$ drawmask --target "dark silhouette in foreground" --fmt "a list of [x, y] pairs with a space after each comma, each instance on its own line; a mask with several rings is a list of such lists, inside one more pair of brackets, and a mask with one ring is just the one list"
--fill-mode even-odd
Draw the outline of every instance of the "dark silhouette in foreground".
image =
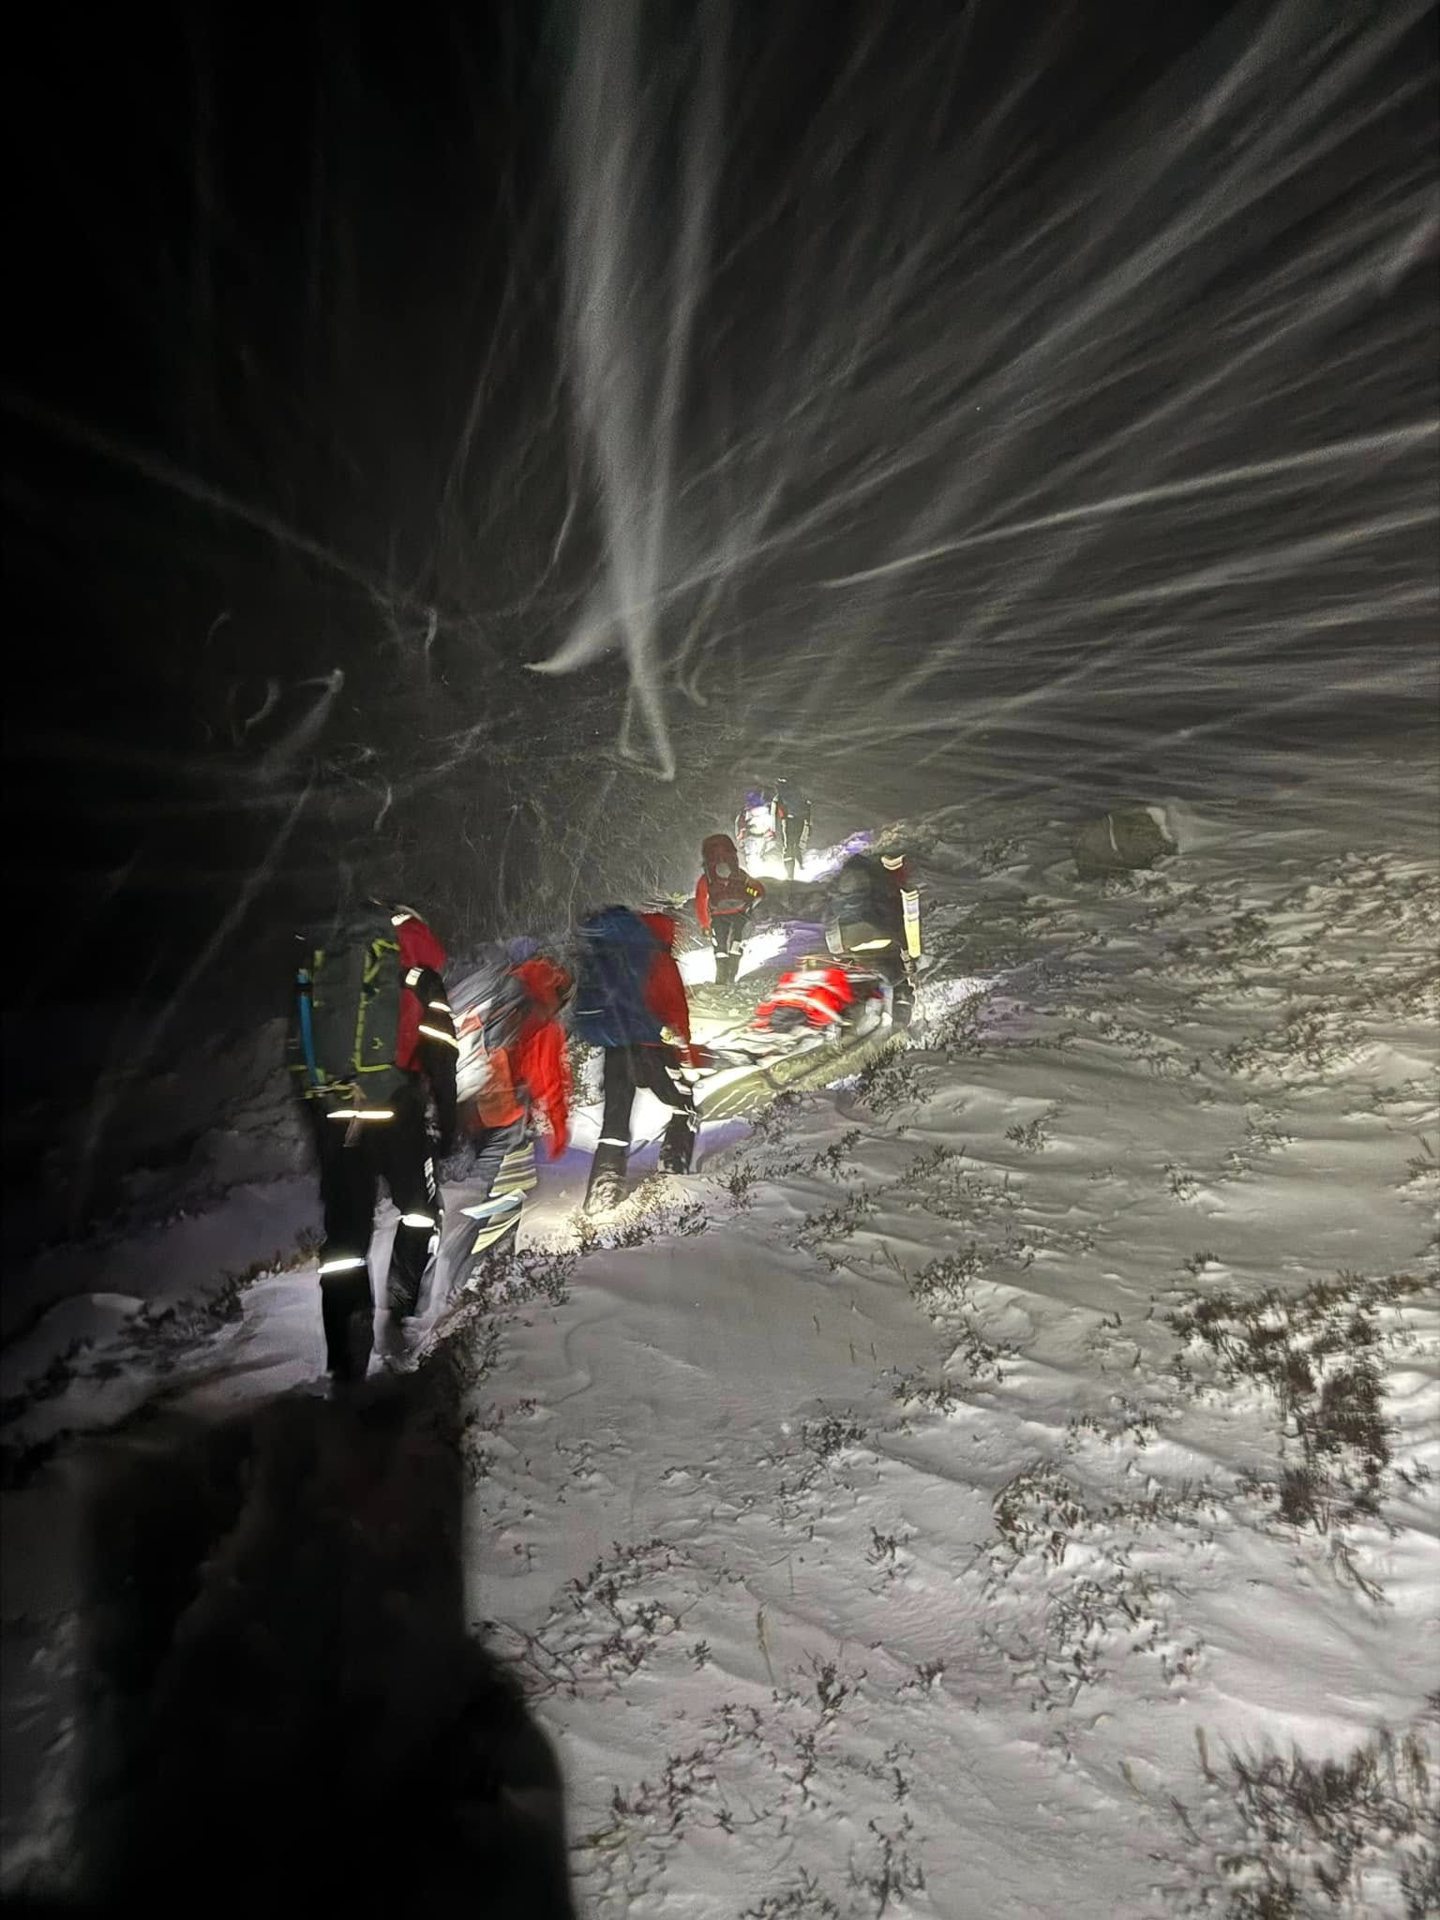
[[334, 1403], [299, 1395], [217, 1429], [153, 1428], [118, 1448], [93, 1502], [78, 1907], [93, 1913], [306, 1911], [430, 1915], [443, 1911], [528, 1920], [571, 1917], [559, 1765], [513, 1681], [465, 1629], [462, 1588], [462, 1470], [457, 1445], [459, 1383], [443, 1358], [414, 1377], [375, 1382]]

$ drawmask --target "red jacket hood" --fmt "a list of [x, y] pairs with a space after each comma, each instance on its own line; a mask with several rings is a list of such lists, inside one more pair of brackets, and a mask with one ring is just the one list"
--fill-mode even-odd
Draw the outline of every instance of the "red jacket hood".
[[537, 955], [516, 965], [513, 970], [531, 999], [546, 1016], [556, 1014], [574, 985], [568, 973], [544, 955]]
[[396, 928], [401, 964], [407, 969], [418, 966], [442, 973], [447, 961], [446, 951], [437, 937], [424, 921], [412, 914]]

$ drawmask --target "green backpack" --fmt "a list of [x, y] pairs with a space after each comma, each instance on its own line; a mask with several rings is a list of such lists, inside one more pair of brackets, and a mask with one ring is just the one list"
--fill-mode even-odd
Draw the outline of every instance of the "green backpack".
[[387, 912], [373, 907], [336, 925], [299, 963], [296, 980], [298, 1028], [305, 1098], [324, 1100], [357, 1099], [363, 1105], [385, 1105], [398, 1091], [404, 1077], [395, 1060], [402, 985], [398, 935]]

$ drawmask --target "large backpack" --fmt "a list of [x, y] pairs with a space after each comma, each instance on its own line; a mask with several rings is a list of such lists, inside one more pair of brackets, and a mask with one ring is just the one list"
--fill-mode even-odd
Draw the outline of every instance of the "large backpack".
[[458, 1104], [470, 1107], [482, 1126], [503, 1126], [518, 1116], [522, 1109], [515, 1087], [513, 1053], [530, 1000], [503, 947], [493, 945], [483, 950], [476, 963], [450, 992], [459, 1046], [456, 1074]]
[[857, 853], [847, 860], [836, 877], [831, 890], [826, 938], [828, 947], [836, 956], [899, 947], [904, 934], [904, 919], [900, 894], [889, 874], [875, 856]]
[[712, 915], [727, 916], [747, 911], [751, 903], [745, 875], [741, 869], [733, 839], [724, 833], [708, 836], [702, 844], [702, 860], [708, 888], [709, 909]]
[[654, 1043], [660, 1039], [660, 1023], [646, 1002], [645, 989], [655, 958], [662, 950], [659, 940], [637, 915], [622, 907], [612, 906], [593, 915], [580, 926], [581, 953], [573, 1017], [574, 1032], [589, 1044], [604, 1047]]
[[867, 917], [882, 920], [895, 915], [896, 891], [886, 871], [875, 856], [858, 852], [847, 859], [835, 877], [832, 892], [836, 905], [855, 917]]
[[307, 950], [298, 967], [296, 984], [301, 1065], [306, 1097], [328, 1101], [357, 1095], [365, 1103], [382, 1105], [395, 1095], [406, 1077], [395, 1061], [401, 1000], [400, 941], [388, 911], [375, 906], [344, 917]]

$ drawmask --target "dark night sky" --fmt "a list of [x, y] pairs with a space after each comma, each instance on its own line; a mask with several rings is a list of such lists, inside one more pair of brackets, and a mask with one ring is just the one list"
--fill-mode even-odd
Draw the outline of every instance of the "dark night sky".
[[[341, 650], [372, 651], [375, 587], [426, 600], [441, 587], [430, 550], [451, 454], [477, 365], [490, 354], [496, 379], [484, 432], [508, 471], [518, 437], [544, 442], [482, 566], [443, 610], [460, 627], [485, 626], [487, 674], [509, 685], [506, 663], [547, 648], [566, 596], [510, 616], [563, 511], [564, 432], [556, 418], [559, 210], [551, 137], [571, 23], [562, 11], [508, 6], [377, 13], [303, 7], [274, 29], [243, 9], [175, 7], [104, 17], [62, 8], [33, 23], [15, 120], [19, 277], [12, 384], [8, 589], [33, 693], [10, 727], [23, 867], [61, 917], [135, 854], [174, 913], [210, 912], [198, 875], [243, 871], [256, 852], [255, 819], [214, 801], [237, 772], [229, 723], [262, 702], [266, 676], [327, 672]], [[912, 97], [960, 125], [1049, 38], [1039, 13], [984, 8], [942, 95], [915, 82], [915, 49], [953, 25], [957, 10], [825, 5], [743, 10], [731, 20], [729, 190], [719, 216], [738, 239], [760, 206], [774, 203], [777, 259], [806, 129], [865, 45], [865, 89], [892, 88], [897, 115]], [[1105, 9], [1029, 93], [996, 160], [1027, 165], [1118, 111], [1215, 17], [1215, 8]], [[656, 61], [684, 61], [690, 11], [650, 8], [647, 29]], [[759, 351], [775, 317], [759, 305], [725, 315], [743, 360]], [[383, 659], [356, 673], [356, 700], [382, 708], [393, 692]], [[325, 549], [335, 567], [284, 546], [232, 507]], [[168, 812], [210, 807], [197, 847]], [[490, 483], [482, 444], [463, 483], [481, 501]], [[143, 917], [155, 904], [143, 886], [130, 891]], [[884, 114], [866, 138], [890, 137]]]
[[[261, 872], [239, 956], [329, 897], [340, 856], [367, 841], [430, 892], [457, 933], [556, 908], [536, 870], [575, 864], [572, 830], [613, 750], [627, 683], [618, 657], [559, 680], [521, 671], [559, 646], [584, 607], [605, 550], [562, 327], [566, 191], [555, 135], [580, 12], [512, 4], [263, 11], [200, 6], [32, 11], [10, 78], [13, 205], [6, 563], [12, 671], [6, 728], [12, 898], [55, 931], [55, 964], [12, 996], [7, 1022], [24, 1026], [46, 992], [94, 999], [173, 990], [249, 878]], [[681, 572], [719, 521], [774, 488], [774, 516], [809, 533], [729, 587], [696, 652], [677, 647], [667, 695], [682, 761], [679, 789], [635, 789], [676, 813], [733, 785], [747, 746], [715, 725], [716, 706], [770, 688], [774, 609], [811, 634], [816, 660], [846, 658], [856, 607], [815, 584], [945, 528], [937, 503], [996, 452], [991, 494], [960, 513], [983, 525], [1185, 472], [1162, 433], [1134, 449], [1124, 422], [1243, 347], [1269, 306], [1309, 298], [1302, 284], [1237, 305], [1291, 249], [1324, 284], [1324, 238], [1410, 197], [1433, 127], [1434, 15], [1421, 12], [1365, 65], [1356, 131], [1226, 228], [1145, 335], [1104, 365], [1094, 343], [1039, 362], [1033, 385], [1004, 387], [1026, 300], [1041, 315], [1132, 251], [1283, 107], [1284, 44], [1238, 135], [1223, 112], [1108, 234], [1107, 200], [1243, 47], [1282, 18], [1300, 50], [1329, 31], [1327, 10], [1198, 6], [798, 3], [728, 8], [720, 182], [682, 407], [673, 537]], [[1384, 316], [1344, 310], [1312, 355], [1314, 380], [1270, 374], [1288, 450], [1433, 414], [1433, 375], [1416, 371], [1416, 312], [1433, 294], [1433, 241], [1421, 276], [1399, 269]], [[678, 108], [695, 82], [698, 6], [642, 7], [642, 112], [651, 165], [628, 218], [643, 260], [675, 232], [693, 127]], [[1040, 614], [1072, 635], [1101, 601], [1227, 553], [1250, 536], [1217, 505], [1186, 517], [1190, 546], [1099, 547]], [[865, 609], [864, 673], [895, 680], [923, 661], [963, 594], [991, 590], [984, 561]], [[1239, 389], [1164, 432], [1194, 441], [1196, 470], [1255, 456]], [[848, 308], [926, 235], [926, 264], [847, 363]], [[991, 391], [999, 369], [1005, 415], [928, 411], [939, 381]], [[785, 436], [758, 432], [810, 375], [828, 399]], [[1257, 596], [1237, 587], [1222, 606], [1227, 646], [1247, 630]], [[936, 452], [883, 480], [886, 438], [924, 444]], [[1425, 568], [1415, 533], [1378, 564], [1386, 581]], [[345, 678], [319, 731], [292, 737], [337, 669]], [[643, 284], [620, 321], [643, 344], [657, 316]], [[1140, 724], [1161, 727], [1178, 678], [1165, 666]], [[963, 704], [971, 683], [947, 667], [925, 697]], [[1097, 193], [1058, 221], [1071, 181], [1094, 178]], [[1039, 640], [1030, 653], [1039, 678], [1067, 670]], [[502, 821], [518, 860], [487, 860]], [[1416, 495], [1411, 469], [1373, 510]], [[463, 439], [481, 369], [483, 406]]]

